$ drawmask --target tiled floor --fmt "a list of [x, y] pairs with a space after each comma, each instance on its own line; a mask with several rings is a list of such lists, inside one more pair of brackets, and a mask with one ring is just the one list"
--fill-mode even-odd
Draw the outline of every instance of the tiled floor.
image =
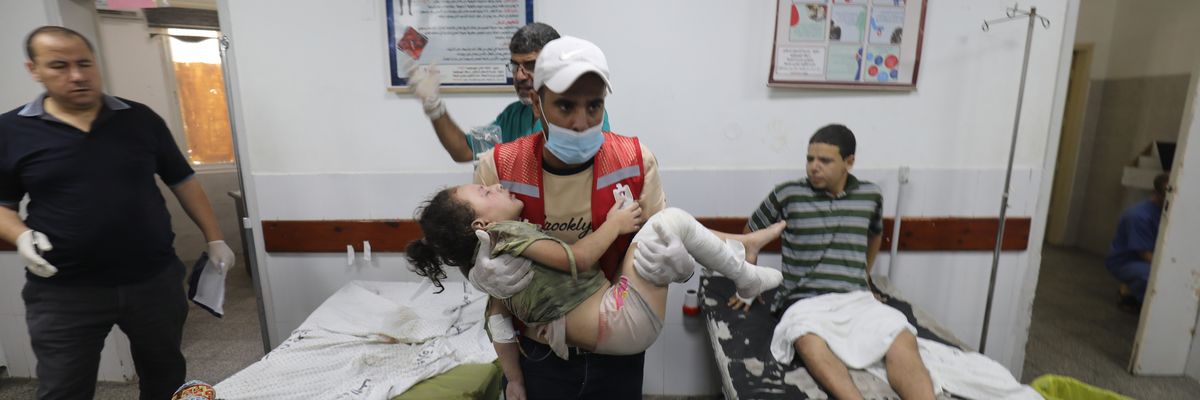
[[1104, 267], [1102, 257], [1076, 250], [1051, 247], [1047, 245], [1044, 250], [1038, 286], [1034, 300], [1032, 322], [1027, 348], [1022, 382], [1028, 382], [1044, 374], [1066, 375], [1098, 386], [1140, 399], [1200, 399], [1200, 383], [1186, 377], [1163, 378], [1135, 377], [1126, 371], [1138, 322], [1138, 315], [1118, 309], [1116, 303], [1118, 282], [1112, 278]]
[[[199, 307], [192, 305], [185, 325], [182, 349], [186, 359], [188, 368], [187, 380], [193, 379], [215, 384], [259, 359], [264, 354], [259, 327], [258, 310], [250, 278], [243, 266], [239, 265], [227, 275], [225, 313], [224, 318], [218, 319]], [[36, 380], [7, 378], [0, 380], [0, 399], [33, 399], [36, 388]], [[120, 400], [137, 399], [137, 383], [117, 383], [103, 382], [98, 384], [95, 398]]]

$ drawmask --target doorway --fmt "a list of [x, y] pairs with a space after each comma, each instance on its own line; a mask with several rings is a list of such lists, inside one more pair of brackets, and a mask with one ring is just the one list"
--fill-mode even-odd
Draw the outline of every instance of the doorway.
[[[163, 118], [208, 196], [222, 230], [224, 240], [238, 254], [237, 265], [226, 275], [224, 317], [219, 319], [193, 304], [185, 324], [183, 350], [188, 364], [188, 378], [216, 384], [264, 355], [260, 315], [249, 265], [242, 237], [237, 198], [230, 196], [241, 190], [229, 116], [215, 5], [200, 4], [200, 8], [162, 8], [133, 12], [99, 12], [97, 17], [98, 45], [109, 93], [148, 105]], [[172, 217], [176, 252], [186, 265], [192, 266], [206, 248], [205, 238], [164, 186], [163, 194]]]
[[[1136, 398], [1190, 398], [1200, 391], [1200, 382], [1183, 375], [1182, 361], [1187, 358], [1197, 313], [1195, 296], [1184, 299], [1172, 283], [1192, 280], [1180, 272], [1190, 270], [1185, 266], [1162, 267], [1162, 245], [1173, 241], [1162, 223], [1145, 306], [1121, 309], [1118, 303], [1119, 282], [1106, 268], [1105, 261], [1123, 212], [1150, 196], [1154, 176], [1168, 169], [1174, 152], [1162, 151], [1159, 142], [1182, 143], [1188, 129], [1180, 127], [1193, 110], [1188, 94], [1196, 90], [1195, 71], [1200, 58], [1191, 57], [1192, 47], [1170, 38], [1163, 26], [1191, 29], [1191, 25], [1174, 20], [1200, 14], [1200, 7], [1188, 2], [1164, 0], [1152, 4], [1124, 0], [1082, 3], [1069, 80], [1062, 129], [1053, 180], [1046, 234], [1022, 381], [1026, 383], [1043, 374], [1065, 375]], [[1154, 349], [1139, 345], [1164, 330], [1178, 331], [1171, 340], [1173, 351], [1161, 351], [1165, 339], [1154, 339]], [[1155, 307], [1154, 297], [1173, 292], [1171, 300], [1158, 303], [1184, 306]], [[1176, 362], [1174, 369], [1152, 369], [1145, 366], [1163, 366], [1168, 358]], [[1197, 366], [1200, 371], [1200, 352], [1193, 351]], [[1157, 275], [1163, 284], [1158, 291], [1153, 277]], [[1185, 205], [1175, 207], [1181, 210], [1196, 209]], [[1155, 358], [1144, 365], [1137, 360]], [[1179, 219], [1193, 218], [1185, 213]], [[1169, 375], [1150, 378], [1144, 375]]]
[[1086, 175], [1080, 176], [1079, 164], [1087, 105], [1094, 48], [1091, 44], [1076, 45], [1073, 51], [1064, 116], [1052, 189], [1046, 232], [1046, 241], [1051, 245], [1062, 246], [1075, 242], [1074, 232], [1070, 227], [1076, 225], [1079, 217], [1079, 205], [1078, 190], [1086, 179]]

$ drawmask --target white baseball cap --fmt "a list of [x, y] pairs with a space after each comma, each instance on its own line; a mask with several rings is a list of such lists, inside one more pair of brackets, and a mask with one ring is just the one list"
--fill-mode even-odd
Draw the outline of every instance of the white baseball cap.
[[611, 84], [609, 80], [609, 70], [605, 55], [595, 44], [583, 39], [567, 36], [563, 36], [546, 44], [540, 52], [536, 61], [533, 77], [533, 89], [538, 90], [544, 85], [550, 90], [557, 93], [561, 93], [569, 89], [580, 76], [590, 72], [599, 75], [611, 93]]

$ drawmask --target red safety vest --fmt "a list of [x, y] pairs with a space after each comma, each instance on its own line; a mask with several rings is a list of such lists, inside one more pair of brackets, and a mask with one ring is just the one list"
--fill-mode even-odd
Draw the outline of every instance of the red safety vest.
[[[495, 145], [493, 152], [499, 182], [525, 204], [521, 217], [538, 226], [544, 226], [545, 219], [542, 158], [545, 141], [544, 134], [539, 132], [511, 142]], [[609, 132], [603, 132], [605, 140], [593, 160], [593, 189], [591, 198], [592, 224], [593, 231], [605, 222], [608, 212], [615, 203], [613, 190], [619, 182], [628, 185], [635, 199], [639, 199], [643, 188], [644, 173], [639, 141], [636, 137], [628, 137]], [[610, 281], [619, 275], [621, 263], [634, 235], [627, 234], [619, 236], [600, 259], [600, 268]]]

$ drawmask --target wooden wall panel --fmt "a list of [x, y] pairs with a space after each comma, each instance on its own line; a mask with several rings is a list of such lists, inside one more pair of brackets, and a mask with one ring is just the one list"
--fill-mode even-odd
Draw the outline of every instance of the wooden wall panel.
[[[326, 220], [322, 221], [262, 221], [266, 251], [271, 252], [344, 252], [346, 244], [352, 244], [359, 252], [362, 248], [362, 241], [369, 240], [374, 252], [402, 252], [408, 242], [421, 237], [421, 231], [414, 220]], [[992, 251], [999, 219], [991, 218], [924, 217], [903, 219], [899, 248], [906, 251]], [[1026, 217], [1008, 218], [1002, 249], [1009, 251], [1027, 250], [1031, 220]], [[699, 218], [705, 226], [719, 231], [740, 232], [746, 224], [746, 218], [728, 217]], [[883, 252], [890, 248], [893, 219], [885, 219]], [[779, 241], [768, 245], [765, 251], [779, 251]]]
[[[344, 252], [346, 244], [352, 244], [360, 252], [363, 240], [369, 240], [374, 252], [402, 252], [408, 242], [422, 237], [420, 229], [414, 220], [324, 220], [320, 221], [263, 221], [262, 226], [266, 251], [271, 252], [298, 252], [303, 253]], [[899, 249], [907, 251], [993, 251], [998, 218], [973, 218], [937, 217], [933, 218], [908, 218], [903, 221]], [[1031, 220], [1025, 216], [1008, 219], [1002, 249], [1008, 251], [1027, 250]], [[728, 232], [740, 232], [746, 223], [746, 218], [730, 217], [699, 218], [703, 224], [712, 229]], [[884, 219], [885, 232], [882, 248], [886, 252], [890, 247], [893, 219]], [[779, 251], [779, 242], [775, 241], [764, 249], [770, 252]], [[0, 242], [0, 251], [15, 251], [11, 244]]]
[[268, 252], [346, 252], [346, 245], [353, 245], [356, 251], [362, 251], [362, 242], [366, 240], [370, 241], [373, 252], [402, 252], [409, 241], [422, 237], [420, 228], [414, 220], [395, 220], [391, 221], [373, 220], [329, 220], [325, 221], [263, 221], [262, 225], [265, 247]]

